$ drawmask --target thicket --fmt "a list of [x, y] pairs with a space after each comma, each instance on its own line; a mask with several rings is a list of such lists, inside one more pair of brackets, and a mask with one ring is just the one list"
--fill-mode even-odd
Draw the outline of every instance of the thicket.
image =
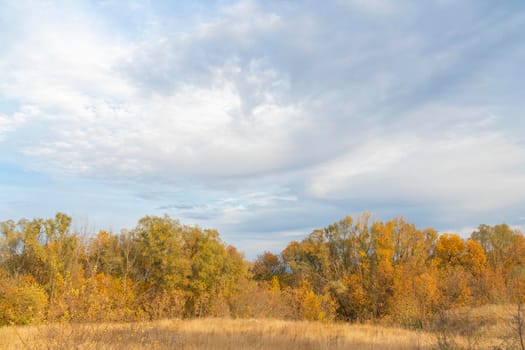
[[446, 311], [458, 307], [519, 301], [525, 286], [525, 239], [521, 233], [504, 224], [493, 226], [482, 225], [466, 240], [455, 234], [439, 234], [433, 229], [420, 229], [400, 218], [382, 222], [365, 213], [355, 220], [349, 216], [323, 229], [315, 230], [300, 242], [292, 242], [279, 254], [264, 252], [251, 264], [235, 248], [222, 242], [217, 231], [183, 225], [167, 216], [161, 217], [147, 216], [141, 219], [135, 228], [115, 234], [103, 230], [91, 235], [79, 233], [71, 229], [71, 217], [59, 212], [53, 218], [0, 222], [0, 325], [63, 321], [125, 321], [179, 317], [227, 316], [232, 317], [265, 317], [328, 321], [334, 319], [352, 321], [383, 320], [410, 327], [425, 328]]

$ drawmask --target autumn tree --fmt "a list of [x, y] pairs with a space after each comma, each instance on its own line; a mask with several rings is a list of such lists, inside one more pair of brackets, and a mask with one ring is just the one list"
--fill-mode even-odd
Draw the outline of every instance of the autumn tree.
[[286, 267], [280, 256], [267, 251], [262, 254], [258, 256], [254, 262], [253, 262], [251, 270], [253, 274], [253, 278], [257, 281], [263, 281], [270, 282], [273, 278], [277, 278], [281, 284], [285, 281]]
[[[501, 301], [506, 298], [517, 298], [516, 292], [518, 285], [525, 284], [525, 273], [523, 273], [525, 265], [525, 239], [520, 231], [511, 229], [507, 224], [494, 225], [496, 226], [484, 225], [480, 225], [477, 230], [472, 233], [471, 239], [479, 243], [485, 254], [488, 267], [486, 285], [490, 294], [489, 298], [495, 300]], [[505, 290], [502, 285], [506, 287], [506, 295], [500, 295]]]
[[425, 328], [439, 315], [451, 308], [521, 300], [525, 286], [525, 239], [521, 233], [504, 224], [494, 226], [482, 225], [466, 240], [456, 234], [439, 234], [433, 228], [421, 229], [402, 218], [382, 221], [366, 213], [355, 218], [348, 216], [324, 228], [314, 230], [302, 240], [290, 242], [280, 254], [264, 252], [250, 265], [241, 253], [221, 240], [218, 231], [185, 225], [167, 216], [147, 216], [139, 220], [136, 227], [116, 234], [105, 230], [83, 235], [72, 228], [71, 217], [58, 212], [54, 217], [0, 221], [0, 324], [24, 324], [41, 321], [94, 321], [127, 320], [146, 318], [223, 316], [246, 317], [274, 317], [290, 319], [363, 321], [381, 319], [410, 327]]
[[179, 222], [168, 217], [154, 217], [146, 216], [140, 220], [134, 231], [134, 238], [136, 246], [136, 257], [134, 273], [134, 278], [140, 286], [142, 293], [143, 306], [148, 314], [153, 318], [164, 317], [168, 315], [176, 315], [181, 313], [184, 302], [183, 291], [188, 287], [188, 278], [191, 273], [190, 262], [184, 249], [183, 228]]
[[186, 249], [189, 253], [189, 258], [191, 262], [191, 273], [189, 277], [189, 298], [187, 299], [185, 313], [190, 316], [206, 316], [215, 308], [215, 313], [220, 312], [217, 308], [222, 303], [223, 313], [228, 313], [228, 303], [241, 279], [246, 278], [248, 271], [248, 265], [244, 263], [242, 256], [232, 247], [228, 247], [220, 240], [218, 232], [214, 230], [204, 230], [196, 227], [188, 229], [185, 235], [186, 241]]

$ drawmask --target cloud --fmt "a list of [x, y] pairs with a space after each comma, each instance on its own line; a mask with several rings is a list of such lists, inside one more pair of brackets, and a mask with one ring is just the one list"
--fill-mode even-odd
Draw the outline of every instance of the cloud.
[[[44, 19], [30, 17], [28, 26], [34, 30], [26, 33], [3, 61], [6, 72], [3, 93], [40, 112], [25, 120], [49, 129], [31, 141], [19, 145], [19, 151], [35, 160], [34, 164], [43, 170], [101, 178], [160, 178], [168, 182], [179, 177], [250, 177], [256, 175], [287, 172], [318, 165], [328, 159], [338, 157], [378, 134], [377, 128], [386, 128], [378, 136], [397, 126], [388, 124], [410, 115], [407, 105], [421, 104], [445, 82], [449, 83], [459, 69], [468, 70], [467, 66], [457, 61], [468, 52], [480, 52], [470, 38], [437, 52], [424, 42], [424, 31], [405, 33], [404, 28], [385, 34], [374, 20], [362, 25], [367, 31], [354, 33], [345, 23], [344, 16], [335, 14], [336, 7], [328, 7], [327, 12], [317, 13], [315, 7], [265, 7], [252, 0], [222, 7], [217, 15], [203, 20], [184, 32], [179, 30], [160, 16], [155, 17], [153, 28], [160, 28], [160, 32], [144, 30], [145, 36], [122, 42], [95, 26], [104, 21], [93, 12], [88, 18], [79, 17], [77, 8], [46, 8], [48, 17]], [[394, 11], [391, 22], [398, 22], [401, 15]], [[359, 1], [350, 6], [366, 9]], [[494, 41], [493, 28], [486, 35]], [[359, 18], [359, 14], [348, 11], [349, 16]], [[54, 20], [65, 15], [70, 21]]]
[[452, 3], [443, 0], [425, 4], [346, 0], [327, 3], [264, 2], [258, 1], [217, 2], [203, 11], [201, 5], [162, 5], [139, 1], [127, 6], [112, 1], [100, 2], [54, 3], [8, 2], [0, 19], [8, 28], [0, 33], [5, 48], [0, 55], [0, 100], [12, 101], [10, 109], [0, 106], [0, 157], [56, 177], [81, 178], [132, 188], [139, 200], [155, 202], [154, 208], [229, 229], [233, 233], [279, 231], [323, 225], [352, 210], [370, 209], [386, 213], [397, 212], [399, 207], [418, 217], [449, 216], [454, 210], [470, 220], [488, 212], [518, 212], [522, 205], [525, 172], [523, 136], [522, 64], [525, 54], [522, 31], [525, 15], [510, 6], [496, 6], [489, 2]]
[[219, 219], [218, 223], [222, 225], [231, 224], [238, 224], [254, 214], [259, 215], [268, 210], [272, 211], [277, 207], [284, 209], [298, 200], [296, 196], [289, 193], [289, 190], [282, 190], [274, 189], [269, 192], [255, 191], [240, 193], [218, 193], [216, 198], [212, 198], [208, 195], [202, 203], [195, 203], [196, 198], [189, 198], [193, 201], [189, 203], [180, 202], [161, 206], [157, 209], [170, 211], [178, 217], [190, 220], [204, 220], [211, 221]]
[[[37, 106], [40, 112], [32, 117], [32, 124], [45, 123], [48, 132], [19, 147], [24, 154], [33, 158], [42, 170], [104, 178], [166, 175], [164, 180], [174, 176], [235, 176], [272, 171], [299, 162], [303, 157], [295, 157], [297, 144], [293, 139], [312, 126], [300, 103], [280, 102], [280, 97], [288, 88], [287, 81], [258, 58], [239, 64], [231, 57], [217, 65], [201, 62], [206, 79], [202, 82], [195, 81], [201, 68], [191, 69], [187, 64], [200, 49], [191, 45], [186, 54], [169, 56], [174, 47], [164, 48], [164, 41], [174, 46], [200, 41], [213, 42], [212, 33], [224, 31], [240, 44], [247, 29], [242, 24], [236, 29], [221, 23], [204, 24], [194, 32], [177, 38], [164, 38], [151, 47], [142, 42], [120, 46], [109, 40], [85, 23], [72, 31], [65, 25], [51, 21], [42, 30], [25, 37], [3, 62], [8, 72], [2, 92], [20, 100], [26, 106]], [[134, 79], [130, 67], [126, 77], [123, 66], [135, 67], [138, 61], [141, 81]], [[252, 11], [248, 6], [237, 6], [224, 13], [242, 12]], [[190, 68], [187, 78], [177, 75], [176, 67], [184, 71]], [[164, 92], [164, 84], [177, 83]], [[266, 23], [264, 17], [254, 30]], [[165, 58], [157, 52], [166, 52], [169, 57]], [[239, 17], [229, 18], [229, 24]]]
[[449, 203], [454, 205], [454, 210], [479, 211], [486, 211], [503, 208], [509, 205], [523, 203], [525, 179], [525, 162], [521, 161], [525, 156], [525, 151], [522, 146], [506, 139], [501, 135], [488, 133], [474, 136], [458, 135], [440, 140], [418, 139], [410, 140], [410, 136], [375, 142], [366, 145], [361, 149], [320, 168], [319, 172], [312, 177], [310, 191], [316, 197], [332, 199], [343, 198], [359, 200], [368, 199], [383, 199], [387, 201], [396, 198], [404, 198], [416, 202]]
[[0, 113], [0, 141], [2, 136], [12, 130], [16, 129], [18, 126], [23, 124], [35, 114], [35, 109], [28, 106], [25, 106], [20, 112], [14, 113], [11, 117]]

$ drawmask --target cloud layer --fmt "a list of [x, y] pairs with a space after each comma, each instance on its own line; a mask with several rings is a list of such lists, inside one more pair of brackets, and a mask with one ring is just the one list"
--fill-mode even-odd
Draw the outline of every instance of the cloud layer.
[[0, 36], [4, 49], [0, 55], [0, 160], [58, 178], [86, 179], [126, 189], [138, 198], [154, 197], [157, 211], [165, 210], [184, 219], [229, 230], [230, 237], [267, 232], [291, 232], [329, 223], [348, 212], [370, 210], [382, 215], [402, 215], [424, 224], [459, 228], [490, 220], [517, 221], [525, 203], [525, 167], [523, 82], [525, 53], [524, 6], [474, 1], [460, 3], [440, 1], [422, 5], [401, 1], [339, 1], [325, 3], [244, 1], [186, 5], [151, 4], [139, 1], [124, 5], [120, 2], [1, 2]]

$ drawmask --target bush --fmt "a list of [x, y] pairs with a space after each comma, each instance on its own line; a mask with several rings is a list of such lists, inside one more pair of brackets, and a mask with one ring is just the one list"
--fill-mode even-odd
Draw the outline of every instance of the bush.
[[0, 280], [0, 325], [25, 325], [37, 322], [44, 319], [48, 303], [48, 297], [44, 289], [29, 278], [9, 278]]

